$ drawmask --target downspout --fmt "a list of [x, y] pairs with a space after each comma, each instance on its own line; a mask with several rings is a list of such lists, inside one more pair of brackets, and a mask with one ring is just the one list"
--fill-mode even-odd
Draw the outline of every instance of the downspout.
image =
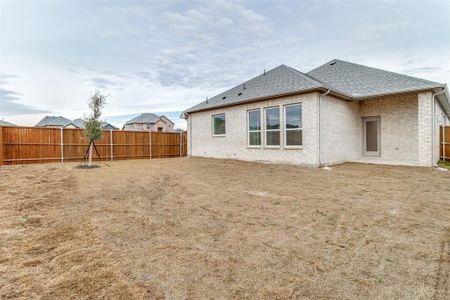
[[319, 167], [322, 167], [323, 165], [322, 161], [321, 160], [321, 145], [322, 131], [321, 112], [321, 100], [322, 98], [330, 93], [331, 89], [329, 89], [323, 94], [319, 94], [319, 103], [318, 111], [319, 109], [318, 116], [318, 120], [319, 124], [318, 133], [319, 136], [318, 141], [318, 157]]
[[438, 166], [437, 165], [435, 161], [435, 119], [436, 119], [435, 112], [436, 101], [435, 97], [438, 95], [445, 93], [446, 89], [446, 87], [444, 87], [441, 91], [436, 93], [432, 95], [432, 159], [432, 164], [430, 165], [434, 166]]

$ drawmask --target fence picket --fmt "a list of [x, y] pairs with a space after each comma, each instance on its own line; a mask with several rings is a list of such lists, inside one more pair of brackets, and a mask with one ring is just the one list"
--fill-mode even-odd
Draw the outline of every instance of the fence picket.
[[450, 161], [450, 126], [441, 126], [440, 129], [440, 145], [439, 149], [440, 155], [440, 159], [444, 161]]
[[[88, 145], [88, 139], [83, 135], [83, 129], [23, 127], [0, 127], [0, 164], [46, 163], [59, 161], [63, 162], [80, 161], [83, 157]], [[99, 153], [102, 160], [135, 159], [141, 158], [175, 157], [184, 156], [185, 149], [184, 145], [186, 133], [181, 134], [177, 133], [110, 130], [105, 130], [103, 139], [96, 142]]]

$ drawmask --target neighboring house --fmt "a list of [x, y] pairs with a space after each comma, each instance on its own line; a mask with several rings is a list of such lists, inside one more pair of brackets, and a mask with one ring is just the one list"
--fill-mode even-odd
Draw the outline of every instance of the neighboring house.
[[353, 162], [431, 166], [439, 159], [439, 124], [449, 124], [450, 106], [447, 85], [339, 60], [333, 60], [305, 74], [287, 66], [282, 65], [186, 110], [182, 115], [188, 121], [188, 155], [195, 156], [297, 164], [316, 166]]
[[69, 128], [78, 128], [78, 126], [76, 125], [70, 120], [64, 117], [60, 116], [46, 116], [34, 126], [37, 127], [48, 127]]
[[142, 114], [126, 122], [124, 126], [123, 125], [123, 130], [151, 131], [168, 132], [174, 132], [174, 124], [171, 120], [164, 116], [159, 116], [155, 114], [151, 113], [142, 113]]
[[0, 120], [0, 126], [16, 126], [16, 125], [6, 121], [2, 120]]
[[[102, 128], [105, 130], [118, 130], [118, 128], [111, 124], [107, 122], [102, 122]], [[83, 119], [79, 118], [72, 121], [78, 128], [84, 128], [84, 123]]]

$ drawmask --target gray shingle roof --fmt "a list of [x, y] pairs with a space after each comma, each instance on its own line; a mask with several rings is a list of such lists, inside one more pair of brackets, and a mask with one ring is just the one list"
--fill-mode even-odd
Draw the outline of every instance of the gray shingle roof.
[[16, 126], [16, 125], [6, 121], [0, 120], [0, 126]]
[[53, 126], [64, 127], [72, 123], [72, 121], [68, 119], [61, 116], [47, 116], [45, 117], [34, 126], [38, 127]]
[[84, 128], [84, 121], [80, 118], [76, 119], [71, 122], [76, 126], [80, 128]]
[[[76, 126], [80, 128], [85, 128], [83, 119], [79, 118], [72, 121], [72, 123]], [[108, 129], [117, 130], [118, 128], [111, 124], [107, 122], [102, 122], [102, 128], [104, 129]]]
[[388, 94], [398, 93], [415, 90], [422, 90], [431, 89], [444, 86], [439, 83], [396, 73], [348, 62], [335, 59], [307, 73], [310, 76], [330, 86], [332, 90], [336, 89], [350, 95], [355, 98], [367, 97]]
[[347, 99], [359, 100], [368, 97], [422, 90], [429, 90], [446, 87], [445, 85], [435, 82], [391, 72], [335, 59], [305, 74], [290, 67], [282, 65], [233, 88], [187, 109], [184, 113], [188, 113], [248, 102], [273, 97], [280, 95], [315, 90], [331, 89], [331, 92]]
[[107, 122], [103, 122], [102, 124], [102, 128], [105, 129], [118, 130], [118, 127], [115, 126]]
[[299, 71], [285, 65], [281, 65], [267, 72], [247, 81], [216, 96], [190, 108], [184, 112], [188, 113], [194, 111], [209, 109], [211, 108], [240, 103], [260, 98], [265, 98], [282, 94], [287, 94], [295, 92], [312, 90], [319, 88], [327, 88], [324, 84]]
[[142, 113], [142, 114], [130, 120], [125, 123], [127, 125], [129, 124], [156, 123], [160, 116], [157, 115], [152, 113]]

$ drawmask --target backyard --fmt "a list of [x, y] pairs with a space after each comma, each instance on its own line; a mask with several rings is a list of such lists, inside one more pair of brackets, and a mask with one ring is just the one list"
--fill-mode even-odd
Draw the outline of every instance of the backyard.
[[338, 299], [383, 298], [410, 298], [445, 299], [450, 293], [450, 173], [424, 168], [347, 164], [333, 167], [330, 171], [312, 168], [196, 158], [173, 158], [166, 159], [117, 161], [91, 170], [75, 169], [74, 163], [8, 166], [0, 166], [0, 298], [108, 298], [167, 299], [245, 298], [264, 299], [287, 298], [334, 298]]

